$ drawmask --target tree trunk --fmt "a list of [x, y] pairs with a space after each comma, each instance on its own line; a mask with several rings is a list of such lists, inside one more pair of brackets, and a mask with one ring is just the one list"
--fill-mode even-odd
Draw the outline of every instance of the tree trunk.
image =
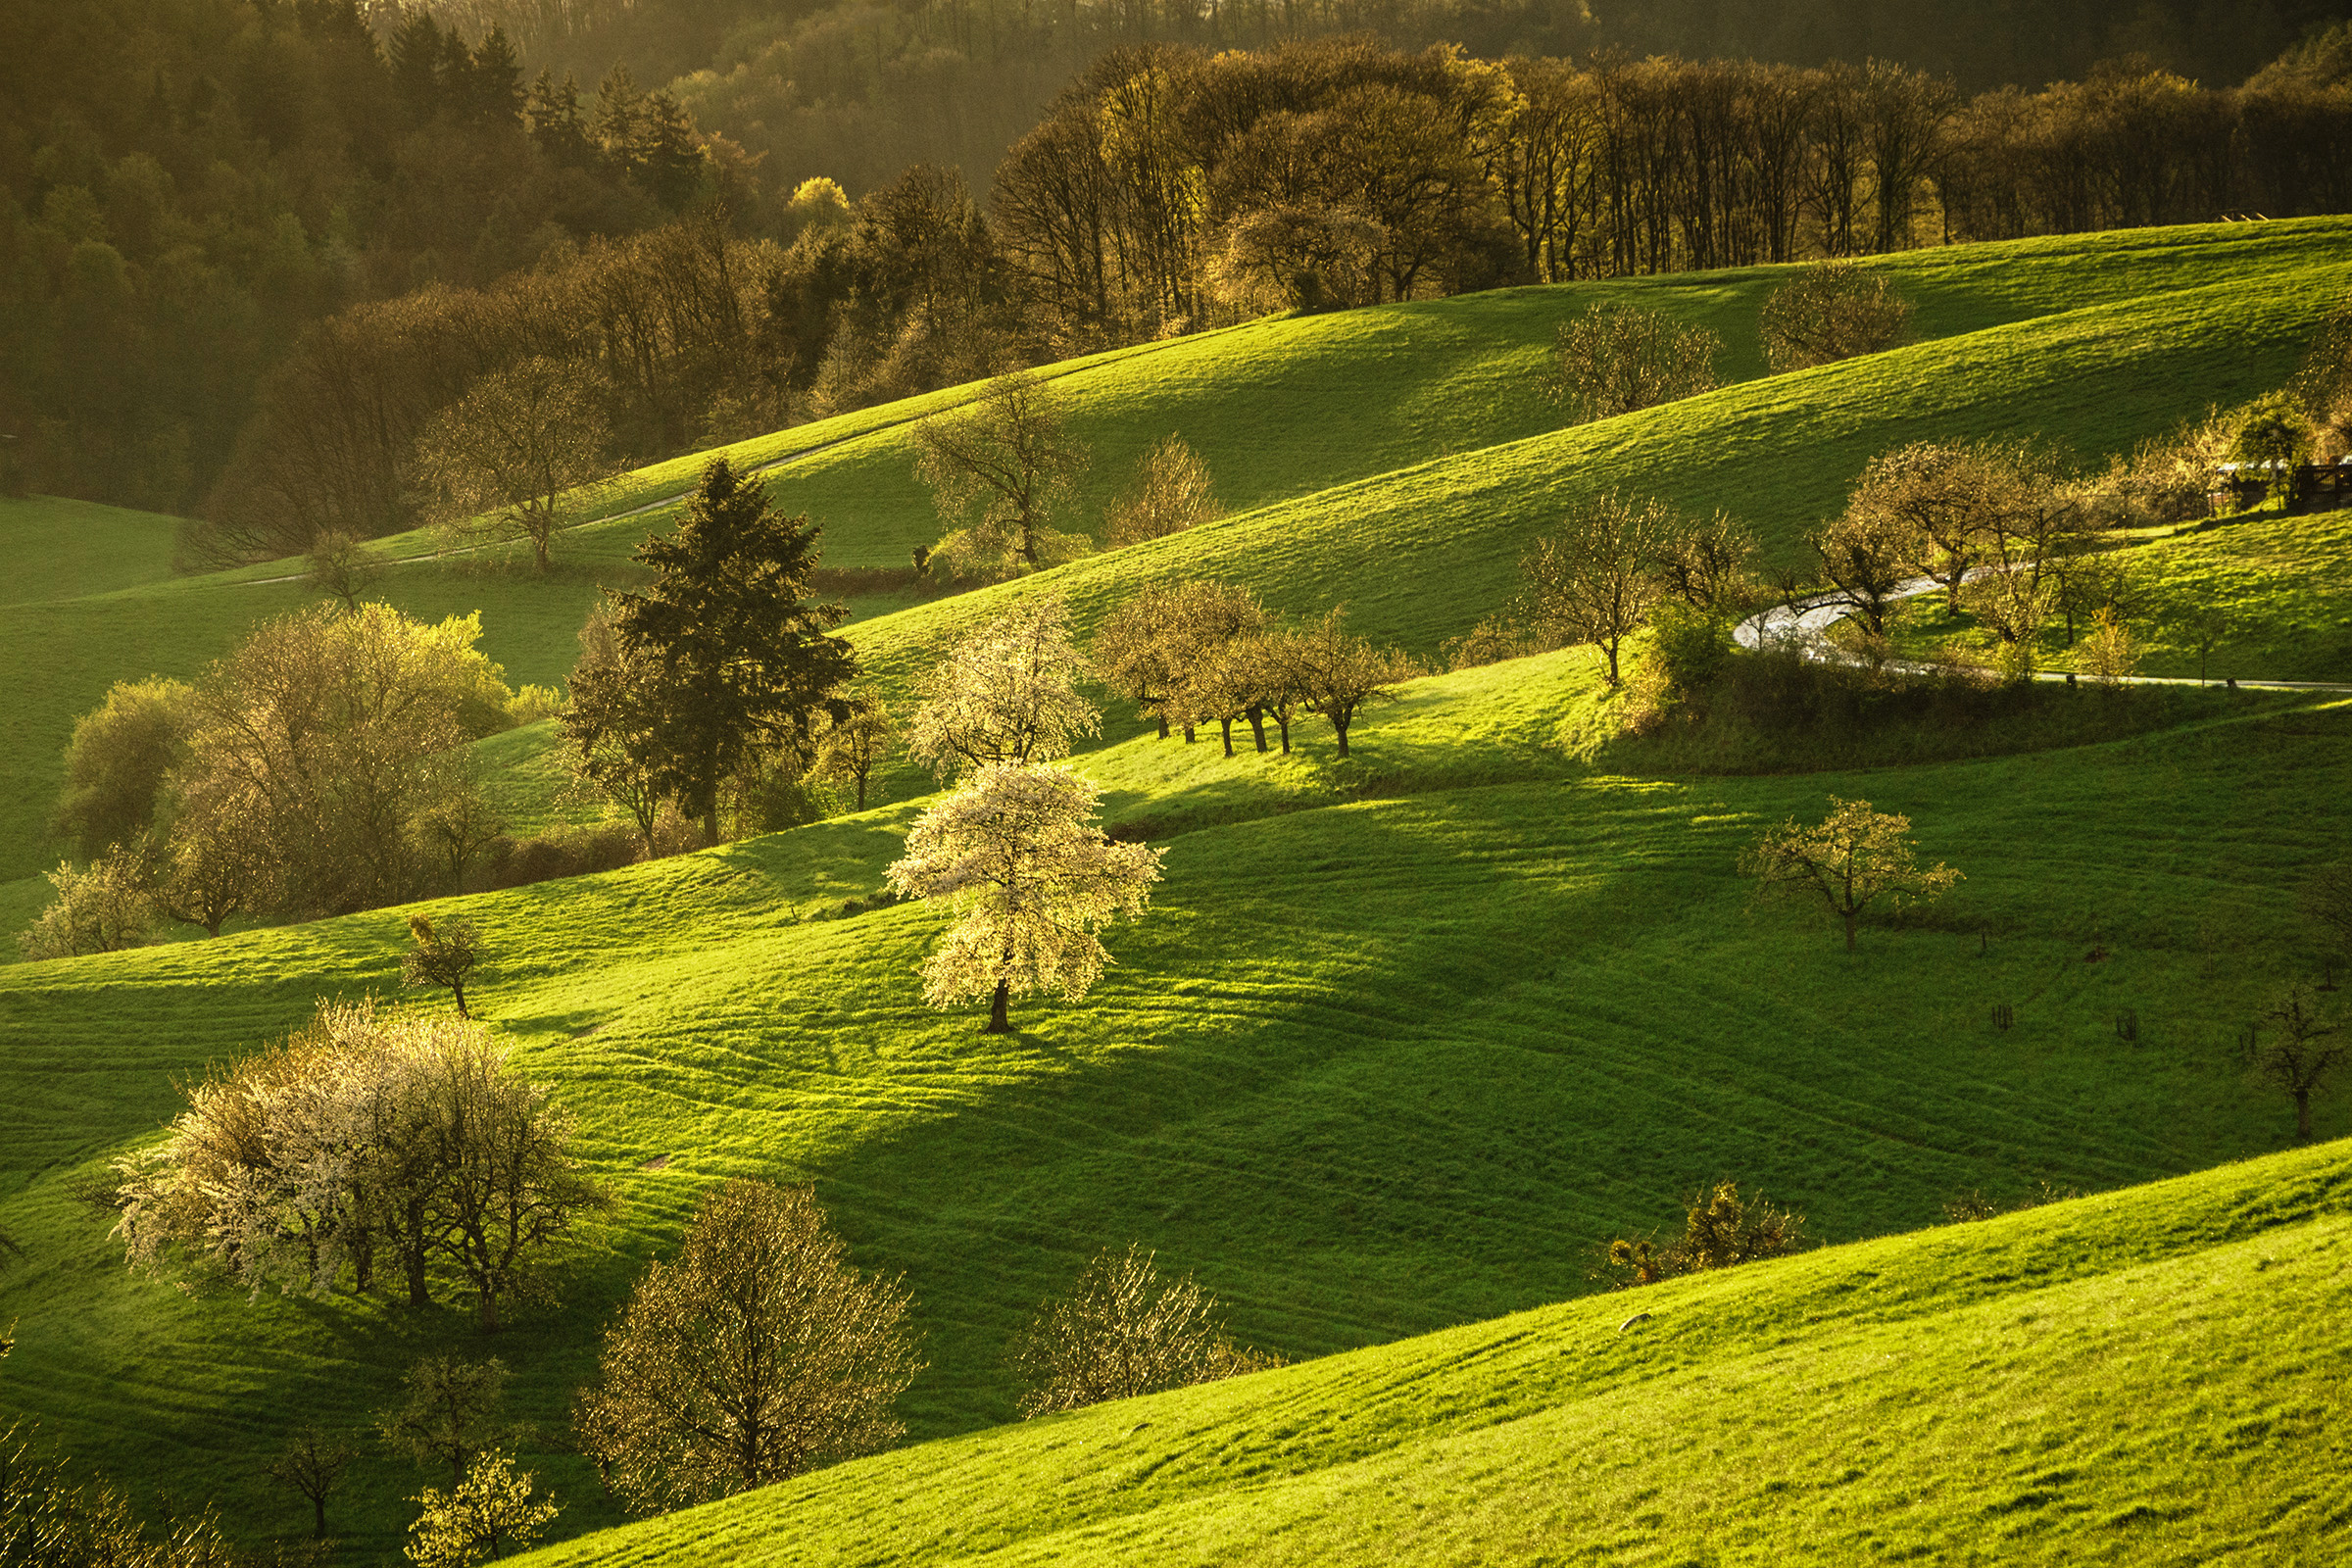
[[1280, 731], [1282, 753], [1287, 756], [1292, 750], [1288, 713], [1277, 712], [1276, 716]]
[[1008, 1008], [1009, 988], [1008, 981], [1001, 979], [997, 984], [992, 1001], [990, 1020], [984, 1032], [995, 1034], [1009, 1033]]
[[1170, 735], [1170, 727], [1167, 719], [1164, 714], [1155, 715], [1157, 724], [1157, 739], [1166, 740]]
[[1263, 708], [1253, 704], [1245, 710], [1253, 732], [1256, 753], [1263, 754], [1267, 752], [1268, 746], [1265, 731]]
[[862, 812], [866, 808], [867, 776], [862, 772], [857, 775], [857, 810]]
[[1858, 911], [1847, 909], [1842, 912], [1845, 936], [1845, 950], [1849, 953], [1856, 951], [1856, 928]]
[[1619, 643], [1617, 639], [1608, 639], [1602, 646], [1606, 656], [1608, 668], [1607, 683], [1612, 689], [1620, 684], [1619, 657]]
[[401, 1241], [402, 1257], [409, 1291], [409, 1304], [414, 1308], [421, 1308], [430, 1304], [427, 1277], [427, 1256], [424, 1228], [424, 1207], [422, 1200], [411, 1200], [405, 1206], [406, 1234]]
[[702, 824], [706, 847], [714, 846], [719, 842], [714, 803], [703, 813]]
[[1235, 754], [1232, 738], [1232, 718], [1227, 716], [1220, 719], [1222, 743], [1224, 756], [1231, 759]]
[[1330, 716], [1335, 730], [1337, 745], [1337, 756], [1344, 759], [1349, 756], [1348, 741], [1348, 719], [1335, 713]]
[[466, 1000], [464, 981], [460, 979], [452, 982], [453, 994], [461, 1019], [469, 1020], [470, 1016]]
[[1195, 726], [1189, 722], [1183, 726], [1182, 734], [1186, 745], [1195, 744], [1197, 739]]
[[325, 1494], [323, 1490], [313, 1497], [315, 1508], [315, 1539], [321, 1541], [326, 1539]]
[[2299, 1144], [2310, 1144], [2313, 1135], [2310, 1102], [2310, 1090], [2297, 1090], [2295, 1097], [2297, 1111], [2297, 1140]]

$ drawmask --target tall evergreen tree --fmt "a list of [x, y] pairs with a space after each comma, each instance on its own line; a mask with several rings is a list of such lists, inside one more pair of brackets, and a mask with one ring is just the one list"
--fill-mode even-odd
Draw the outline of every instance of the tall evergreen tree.
[[493, 24], [471, 54], [465, 110], [471, 122], [485, 127], [504, 128], [519, 124], [524, 96], [520, 62], [503, 27]]
[[809, 742], [819, 713], [837, 722], [849, 717], [851, 705], [835, 694], [858, 674], [857, 661], [847, 642], [827, 634], [847, 616], [840, 605], [803, 602], [815, 565], [817, 530], [805, 516], [787, 518], [774, 512], [762, 483], [718, 458], [707, 466], [675, 532], [650, 537], [634, 558], [659, 573], [648, 591], [616, 595], [615, 631], [628, 651], [658, 661], [666, 701], [644, 737], [657, 787], [716, 838], [716, 801], [722, 782], [764, 745]]
[[441, 30], [430, 13], [420, 8], [407, 12], [391, 37], [388, 52], [396, 94], [412, 122], [420, 124], [432, 119], [441, 105], [444, 45]]

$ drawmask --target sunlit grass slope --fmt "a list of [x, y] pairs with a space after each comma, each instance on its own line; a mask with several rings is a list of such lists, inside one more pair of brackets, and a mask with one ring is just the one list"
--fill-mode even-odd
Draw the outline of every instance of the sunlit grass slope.
[[618, 1568], [997, 1563], [1527, 1565], [1931, 1562], [2180, 1565], [2332, 1562], [2352, 1509], [2352, 1442], [2344, 1434], [2352, 1352], [2339, 1313], [2352, 1274], [2352, 1146], [2340, 1142], [2120, 1193], [1543, 1309], [1237, 1381], [1109, 1405], [863, 1460], [710, 1506], [582, 1539], [525, 1561]]
[[[1603, 1235], [1671, 1220], [1683, 1191], [1722, 1173], [1760, 1184], [1840, 1241], [1922, 1225], [1963, 1187], [2017, 1196], [2039, 1180], [2109, 1189], [2280, 1147], [2292, 1117], [2238, 1075], [2229, 1044], [2277, 980], [2309, 959], [2281, 890], [2313, 861], [2352, 851], [2338, 807], [2352, 787], [2352, 707], [2210, 705], [2189, 724], [2096, 748], [1864, 774], [1689, 782], [1580, 775], [1551, 747], [1587, 698], [1572, 654], [1438, 680], [1362, 730], [1361, 758], [1342, 765], [1317, 730], [1290, 761], [1136, 740], [1087, 758], [1117, 817], [1181, 827], [1152, 917], [1110, 938], [1119, 964], [1085, 1004], [1025, 1004], [1009, 1040], [921, 1006], [914, 970], [941, 918], [919, 905], [813, 921], [876, 887], [912, 808], [906, 805], [626, 872], [463, 901], [496, 956], [477, 1000], [524, 1064], [581, 1113], [589, 1153], [627, 1200], [546, 1306], [487, 1344], [459, 1315], [181, 1291], [125, 1273], [105, 1225], [69, 1194], [173, 1110], [172, 1081], [301, 1021], [316, 997], [393, 987], [402, 911], [0, 973], [0, 1223], [28, 1241], [31, 1258], [0, 1274], [0, 1316], [21, 1323], [0, 1404], [35, 1413], [92, 1463], [220, 1497], [257, 1532], [300, 1522], [251, 1462], [304, 1419], [360, 1426], [416, 1354], [447, 1348], [505, 1356], [572, 1529], [612, 1519], [581, 1460], [554, 1450], [597, 1336], [643, 1259], [670, 1246], [696, 1192], [729, 1174], [813, 1179], [863, 1264], [907, 1275], [932, 1366], [904, 1405], [916, 1437], [962, 1432], [1011, 1414], [1002, 1349], [1027, 1311], [1101, 1247], [1141, 1240], [1225, 1297], [1243, 1337], [1300, 1358], [1576, 1297]], [[1925, 849], [1969, 878], [1928, 916], [1871, 927], [1856, 957], [1809, 911], [1752, 908], [1734, 864], [1760, 827], [1838, 793], [1912, 813]], [[389, 1544], [417, 1477], [371, 1451], [344, 1515], [364, 1543]], [[2137, 1043], [2116, 1037], [2121, 1008], [2137, 1009]], [[2331, 1101], [2322, 1135], [2352, 1130]]]
[[[1051, 368], [1094, 455], [1075, 521], [1090, 528], [1149, 443], [1178, 431], [1204, 453], [1235, 518], [1183, 540], [1090, 561], [1037, 582], [1065, 588], [1089, 614], [1147, 575], [1202, 569], [1252, 582], [1289, 610], [1352, 600], [1364, 627], [1426, 652], [1478, 619], [1507, 587], [1517, 551], [1572, 492], [1622, 484], [1750, 516], [1786, 557], [1802, 526], [1836, 507], [1861, 463], [1881, 446], [1924, 435], [2039, 432], [2091, 456], [2131, 444], [2208, 405], [2274, 385], [2291, 365], [2302, 334], [2344, 289], [2345, 220], [2120, 232], [1916, 253], [1878, 261], [1917, 304], [1923, 345], [1870, 361], [1761, 381], [1755, 317], [1785, 269], [1512, 290], [1436, 302], [1256, 323]], [[259, 620], [318, 597], [281, 564], [0, 611], [0, 880], [32, 875], [54, 855], [41, 833], [71, 725], [117, 678], [194, 674]], [[901, 565], [941, 524], [912, 475], [911, 417], [970, 396], [964, 388], [787, 430], [733, 449], [747, 463], [804, 454], [773, 475], [779, 502], [822, 523], [831, 565]], [[557, 683], [575, 658], [574, 632], [601, 586], [636, 580], [624, 558], [667, 514], [658, 511], [568, 534], [549, 577], [482, 556], [410, 561], [387, 574], [381, 595], [416, 615], [481, 612], [485, 647], [516, 682]], [[1561, 434], [1538, 382], [1554, 323], [1601, 299], [1651, 304], [1717, 328], [1730, 346], [1730, 389], [1688, 403]], [[984, 596], [878, 620], [870, 647], [891, 684], [992, 599]], [[637, 474], [614, 506], [637, 506], [685, 488], [702, 457]], [[421, 533], [385, 543], [392, 553], [420, 557], [441, 547]], [[870, 616], [905, 603], [881, 599], [858, 607]]]

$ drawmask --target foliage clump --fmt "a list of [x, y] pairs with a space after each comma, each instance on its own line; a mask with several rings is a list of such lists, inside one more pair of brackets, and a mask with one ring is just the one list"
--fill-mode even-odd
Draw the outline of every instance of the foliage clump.
[[1549, 391], [1577, 424], [1614, 416], [1711, 391], [1718, 383], [1716, 365], [1724, 350], [1720, 337], [1705, 327], [1683, 324], [1661, 312], [1641, 307], [1596, 305], [1557, 328]]
[[473, 1292], [484, 1328], [498, 1328], [504, 1303], [544, 1292], [548, 1254], [581, 1217], [610, 1207], [610, 1193], [582, 1171], [572, 1147], [573, 1123], [546, 1088], [525, 1079], [480, 1026], [454, 1018], [381, 1013], [370, 1002], [322, 1002], [312, 1024], [283, 1043], [218, 1068], [186, 1091], [189, 1103], [158, 1146], [117, 1160], [121, 1235], [130, 1262], [160, 1268], [174, 1251], [219, 1269], [256, 1294], [268, 1286], [324, 1294], [346, 1279], [363, 1293], [375, 1287], [381, 1262], [398, 1270], [412, 1306], [427, 1304], [435, 1266], [454, 1270]]
[[887, 1447], [904, 1433], [893, 1405], [922, 1367], [906, 1319], [911, 1305], [902, 1281], [856, 1270], [809, 1190], [736, 1179], [704, 1195], [673, 1262], [653, 1262], [606, 1339], [598, 1384], [582, 1393], [576, 1422], [583, 1448], [631, 1508], [643, 1512], [683, 1506], [772, 1483], [818, 1466]]
[[1892, 349], [1909, 340], [1911, 310], [1883, 272], [1866, 270], [1844, 260], [1809, 266], [1769, 297], [1760, 316], [1766, 361], [1775, 373], [1785, 373]]
[[1216, 1299], [1189, 1275], [1162, 1276], [1152, 1252], [1133, 1244], [1123, 1252], [1102, 1251], [1087, 1266], [1066, 1296], [1048, 1300], [1012, 1346], [1011, 1367], [1023, 1388], [1018, 1407], [1025, 1418], [1223, 1379], [1284, 1364], [1276, 1355], [1237, 1346], [1223, 1323]]
[[1766, 833], [1743, 857], [1741, 869], [1756, 880], [1759, 897], [1774, 894], [1819, 897], [1843, 927], [1846, 952], [1854, 951], [1859, 917], [1873, 904], [1898, 905], [1908, 901], [1932, 902], [1963, 878], [1961, 873], [1940, 863], [1929, 868], [1919, 864], [1907, 815], [1875, 811], [1868, 802], [1831, 798], [1829, 814], [1820, 824], [1804, 825], [1793, 818]]
[[1662, 1245], [1653, 1237], [1612, 1239], [1603, 1251], [1602, 1277], [1618, 1288], [1651, 1284], [1681, 1275], [1726, 1268], [1799, 1251], [1809, 1243], [1801, 1214], [1769, 1203], [1761, 1193], [1743, 1195], [1737, 1183], [1723, 1180], [1705, 1188], [1689, 1201], [1682, 1234]]

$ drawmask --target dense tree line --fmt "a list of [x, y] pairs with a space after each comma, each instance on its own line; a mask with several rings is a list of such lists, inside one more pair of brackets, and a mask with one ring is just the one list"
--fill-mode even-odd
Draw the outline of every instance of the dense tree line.
[[603, 74], [592, 91], [551, 74], [532, 74], [500, 28], [443, 29], [428, 15], [341, 0], [194, 0], [165, 8], [120, 0], [66, 0], [0, 8], [0, 425], [10, 484], [180, 512], [195, 508], [223, 466], [271, 369], [314, 321], [356, 303], [391, 299], [427, 284], [485, 284], [592, 238], [641, 231], [725, 180], [726, 150], [698, 133], [674, 97], [638, 89], [623, 72]]
[[534, 57], [589, 75], [615, 58], [639, 63], [649, 80], [672, 78], [694, 114], [765, 158], [765, 172], [783, 187], [821, 173], [858, 192], [879, 188], [909, 163], [929, 161], [977, 172], [991, 168], [1061, 87], [1111, 49], [1173, 43], [1208, 51], [1256, 50], [1320, 36], [1364, 33], [1403, 49], [1455, 41], [1477, 57], [1580, 56], [1592, 49], [1807, 65], [1893, 60], [1954, 79], [1966, 92], [2084, 77], [2100, 60], [2140, 52], [2167, 69], [2207, 82], [2236, 82], [2292, 44], [2308, 25], [2344, 14], [2326, 0], [2155, 0], [2126, 8], [2064, 0], [2023, 11], [1973, 0], [1780, 0], [1768, 6], [1682, 0], [1323, 0], [1205, 5], [1164, 0], [1037, 6], [1006, 0], [923, 0], [887, 7], [846, 4], [777, 7], [772, 0], [430, 0], [438, 14], [474, 31], [498, 22]]

